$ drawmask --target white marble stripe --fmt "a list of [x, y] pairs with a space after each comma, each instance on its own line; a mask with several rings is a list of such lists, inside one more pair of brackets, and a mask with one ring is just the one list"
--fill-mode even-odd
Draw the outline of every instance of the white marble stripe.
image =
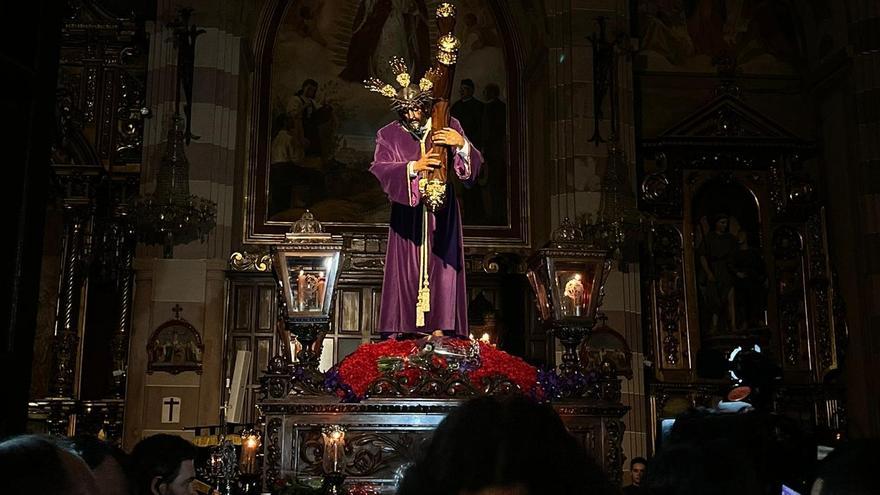
[[[237, 55], [240, 50], [241, 38], [217, 28], [210, 27], [204, 28], [207, 32], [199, 36], [196, 42], [194, 67], [199, 68], [217, 69], [227, 73], [238, 75], [240, 68]], [[150, 41], [151, 54], [160, 52], [164, 54], [148, 66], [148, 71], [162, 69], [168, 67], [175, 67], [177, 62], [176, 51], [173, 46], [173, 32], [162, 22], [158, 27], [151, 21], [152, 35]], [[220, 54], [233, 54], [233, 57], [224, 56]]]
[[[212, 144], [230, 149], [235, 149], [235, 129], [233, 125], [232, 134], [225, 137], [219, 132], [214, 122], [216, 109], [224, 109], [234, 113], [234, 118], [237, 118], [237, 110], [228, 108], [212, 103], [193, 103], [191, 132], [198, 137], [194, 142]], [[165, 140], [165, 133], [171, 121], [171, 117], [174, 113], [174, 101], [168, 101], [155, 105], [151, 105], [152, 116], [150, 120], [150, 126], [153, 130], [149, 133], [145, 132], [145, 147], [161, 145]]]
[[[225, 185], [203, 180], [190, 180], [190, 193], [199, 196], [210, 199], [216, 202], [226, 203], [228, 208], [231, 208], [233, 194], [235, 189], [233, 185]], [[217, 223], [221, 226], [231, 226], [233, 222], [232, 214], [225, 214], [221, 216], [218, 209]]]

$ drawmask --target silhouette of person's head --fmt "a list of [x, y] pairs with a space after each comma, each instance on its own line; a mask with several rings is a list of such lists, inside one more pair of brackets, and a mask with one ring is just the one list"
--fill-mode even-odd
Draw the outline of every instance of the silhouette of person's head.
[[522, 397], [501, 399], [483, 397], [468, 402], [451, 413], [439, 426], [421, 458], [407, 470], [398, 491], [399, 495], [483, 495], [489, 493], [503, 493], [521, 495], [553, 494], [560, 495], [589, 493], [594, 494], [610, 493], [607, 480], [599, 467], [568, 432], [556, 412], [549, 405], [540, 405]]
[[59, 440], [37, 435], [23, 435], [0, 442], [0, 476], [3, 486], [2, 493], [9, 495], [27, 495], [31, 494], [52, 495], [90, 495], [98, 493], [94, 478], [86, 463]]
[[127, 454], [119, 448], [90, 435], [78, 435], [72, 439], [72, 447], [88, 465], [96, 479], [99, 495], [122, 495], [131, 493], [131, 484], [129, 480], [129, 459]]
[[677, 417], [669, 437], [652, 460], [647, 472], [646, 485], [652, 495], [727, 495], [779, 493], [783, 482], [791, 486], [804, 477], [811, 467], [810, 460], [815, 451], [795, 424], [786, 418], [755, 412], [736, 414], [702, 410], [694, 410]]
[[880, 449], [880, 440], [858, 440], [843, 444], [830, 453], [820, 464], [817, 478], [812, 488], [811, 495], [863, 495], [876, 494], [878, 490], [878, 482], [872, 471], [876, 468], [876, 457]]
[[632, 481], [632, 484], [636, 486], [641, 486], [644, 480], [644, 476], [646, 471], [647, 465], [647, 460], [642, 457], [634, 457], [630, 462], [630, 469]]
[[460, 83], [460, 95], [462, 99], [474, 97], [475, 89], [475, 85], [472, 79], [463, 79]]
[[484, 91], [484, 97], [490, 101], [498, 99], [500, 96], [500, 87], [494, 83], [490, 83], [485, 86]]
[[134, 448], [131, 455], [137, 493], [144, 495], [183, 495], [191, 493], [191, 484], [195, 477], [193, 462], [196, 456], [196, 449], [190, 442], [178, 436], [165, 434], [158, 434], [146, 438], [140, 441]]

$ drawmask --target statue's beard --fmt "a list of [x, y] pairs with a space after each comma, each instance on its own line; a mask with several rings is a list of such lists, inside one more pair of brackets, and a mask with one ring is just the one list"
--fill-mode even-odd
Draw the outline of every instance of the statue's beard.
[[427, 119], [410, 119], [405, 116], [401, 116], [401, 121], [406, 128], [411, 132], [417, 134], [421, 134], [423, 127], [427, 121]]

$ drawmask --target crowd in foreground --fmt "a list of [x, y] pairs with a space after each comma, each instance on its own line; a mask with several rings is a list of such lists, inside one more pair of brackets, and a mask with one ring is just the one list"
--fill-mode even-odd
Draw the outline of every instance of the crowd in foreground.
[[[634, 458], [630, 462], [632, 485], [622, 489], [610, 482], [600, 467], [568, 431], [552, 407], [520, 398], [499, 399], [486, 397], [472, 400], [454, 411], [441, 423], [420, 458], [406, 472], [396, 492], [401, 495], [613, 495], [624, 494], [679, 495], [777, 495], [783, 492], [816, 495], [864, 495], [880, 493], [871, 471], [880, 441], [859, 441], [842, 444], [820, 462], [815, 462], [815, 450], [789, 422], [758, 413], [726, 414], [696, 412], [680, 417], [654, 459]], [[194, 494], [196, 447], [180, 437], [160, 434], [144, 439], [129, 453], [89, 436], [66, 439], [34, 435], [17, 436], [0, 442], [0, 480], [7, 495], [187, 495]]]

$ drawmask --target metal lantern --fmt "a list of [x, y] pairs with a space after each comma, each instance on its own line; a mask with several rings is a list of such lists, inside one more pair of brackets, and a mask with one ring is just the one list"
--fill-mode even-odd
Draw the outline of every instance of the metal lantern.
[[553, 239], [530, 258], [527, 276], [535, 293], [539, 316], [544, 324], [561, 342], [564, 349], [560, 368], [563, 374], [580, 373], [576, 348], [596, 323], [596, 315], [603, 296], [603, 288], [611, 266], [608, 250], [596, 249], [584, 241], [582, 233], [566, 219], [554, 234]]
[[296, 355], [298, 364], [316, 371], [324, 336], [329, 328], [332, 306], [342, 258], [342, 238], [323, 232], [323, 228], [310, 212], [306, 211], [287, 234], [285, 243], [273, 248], [273, 268], [278, 282], [280, 314], [288, 331], [296, 336], [302, 348]]

